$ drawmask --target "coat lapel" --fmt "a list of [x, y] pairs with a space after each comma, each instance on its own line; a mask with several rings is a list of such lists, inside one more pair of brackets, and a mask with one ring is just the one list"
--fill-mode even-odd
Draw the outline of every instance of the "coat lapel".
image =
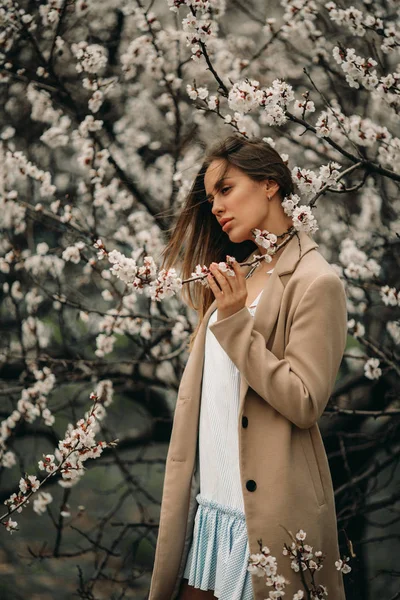
[[[283, 294], [285, 287], [281, 277], [291, 274], [295, 269], [301, 258], [309, 251], [319, 246], [313, 239], [304, 232], [301, 231], [292, 237], [285, 247], [277, 262], [272, 274], [265, 285], [254, 314], [254, 329], [263, 335], [267, 344], [277, 321], [281, 304]], [[245, 379], [241, 377], [240, 394], [239, 417], [242, 415], [245, 397], [249, 386]]]
[[298, 235], [294, 235], [285, 247], [277, 262], [273, 272], [265, 285], [256, 309], [254, 317], [254, 328], [264, 335], [267, 344], [277, 319], [284, 290], [284, 286], [281, 278], [285, 275], [293, 273], [300, 259], [310, 250], [318, 246], [318, 244], [304, 232], [300, 231]]
[[[319, 245], [304, 232], [300, 231], [288, 242], [278, 260], [271, 276], [266, 283], [257, 306], [254, 317], [254, 329], [258, 331], [264, 336], [267, 343], [277, 320], [281, 303], [284, 287], [281, 277], [292, 273], [303, 255]], [[202, 374], [204, 361], [205, 340], [208, 321], [211, 314], [218, 307], [215, 299], [206, 312], [200, 326], [182, 378], [178, 395], [191, 397], [192, 407], [198, 409], [200, 404]], [[244, 400], [248, 387], [247, 382], [241, 377], [240, 394], [240, 415], [243, 408]], [[198, 410], [193, 410], [193, 414], [198, 414]]]

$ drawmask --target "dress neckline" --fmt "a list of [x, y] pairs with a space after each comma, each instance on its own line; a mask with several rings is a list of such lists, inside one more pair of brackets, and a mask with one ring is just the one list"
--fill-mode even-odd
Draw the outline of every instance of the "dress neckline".
[[[247, 308], [255, 308], [255, 307], [258, 302], [258, 301], [264, 290], [264, 288], [263, 287], [259, 294]], [[274, 268], [270, 269], [272, 270], [267, 271], [267, 274], [271, 274], [274, 270]]]
[[253, 301], [251, 304], [252, 305], [247, 306], [247, 308], [255, 308], [256, 304], [257, 306], [258, 301], [264, 290], [262, 289], [259, 294]]

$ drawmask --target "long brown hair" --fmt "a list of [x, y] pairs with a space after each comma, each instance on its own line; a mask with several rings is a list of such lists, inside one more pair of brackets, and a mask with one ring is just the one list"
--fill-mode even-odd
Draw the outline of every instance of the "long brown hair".
[[[227, 254], [235, 257], [237, 261], [242, 262], [258, 248], [254, 241], [248, 240], [238, 243], [231, 242], [227, 233], [223, 232], [211, 210], [211, 206], [206, 197], [204, 178], [207, 169], [214, 160], [222, 159], [226, 161], [223, 177], [230, 165], [239, 168], [255, 181], [271, 179], [279, 184], [281, 199], [293, 192], [293, 184], [290, 171], [278, 153], [267, 143], [260, 138], [247, 139], [242, 136], [234, 134], [216, 143], [206, 150], [202, 165], [187, 196], [168, 243], [162, 252], [163, 260], [162, 268], [169, 269], [179, 261], [182, 265], [180, 272], [182, 279], [189, 279], [197, 264], [209, 266], [211, 262], [225, 261]], [[207, 310], [214, 300], [214, 295], [210, 288], [197, 282], [183, 285], [181, 298], [192, 308], [198, 312], [199, 321], [189, 340], [189, 352], [191, 350], [201, 322]]]

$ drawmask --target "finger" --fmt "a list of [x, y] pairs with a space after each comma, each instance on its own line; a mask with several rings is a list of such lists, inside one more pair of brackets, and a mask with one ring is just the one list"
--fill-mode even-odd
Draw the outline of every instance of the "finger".
[[246, 288], [246, 281], [244, 271], [237, 261], [233, 263], [233, 267], [236, 277], [235, 276], [237, 288], [240, 289]]
[[228, 276], [217, 267], [212, 269], [212, 273], [218, 282], [224, 292], [225, 291], [226, 293], [233, 292], [232, 287], [229, 281], [230, 277]]
[[242, 285], [240, 279], [240, 268], [236, 261], [229, 265], [230, 269], [230, 273], [226, 272], [224, 274], [233, 291], [236, 292], [242, 289]]
[[207, 279], [208, 283], [216, 298], [223, 294], [222, 293], [215, 280], [212, 274], [208, 274], [207, 277]]

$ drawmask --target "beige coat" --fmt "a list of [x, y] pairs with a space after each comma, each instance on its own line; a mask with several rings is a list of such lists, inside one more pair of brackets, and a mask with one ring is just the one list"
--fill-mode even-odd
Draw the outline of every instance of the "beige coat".
[[[238, 429], [241, 478], [248, 535], [251, 554], [259, 551], [257, 540], [261, 539], [278, 561], [278, 571], [291, 581], [284, 597], [290, 599], [301, 586], [300, 576], [291, 569], [289, 558], [282, 555], [283, 543], [291, 543], [281, 524], [294, 533], [302, 528], [307, 534], [306, 543], [326, 553], [325, 565], [316, 575], [316, 581], [327, 587], [330, 600], [341, 600], [345, 598], [341, 573], [336, 570], [334, 563], [339, 557], [334, 499], [330, 470], [317, 422], [324, 410], [334, 386], [346, 343], [347, 325], [346, 299], [342, 282], [317, 249], [318, 245], [305, 233], [299, 232], [284, 248], [264, 288], [253, 318], [246, 306], [234, 314], [211, 325], [210, 329], [241, 373], [240, 401]], [[166, 467], [158, 540], [149, 600], [171, 600], [177, 597], [192, 535], [199, 481], [197, 462], [197, 447], [201, 385], [207, 321], [216, 306], [216, 300], [205, 314], [180, 383]], [[252, 576], [255, 600], [264, 600], [269, 594], [264, 579]], [[242, 416], [247, 416], [247, 428], [242, 425]]]

